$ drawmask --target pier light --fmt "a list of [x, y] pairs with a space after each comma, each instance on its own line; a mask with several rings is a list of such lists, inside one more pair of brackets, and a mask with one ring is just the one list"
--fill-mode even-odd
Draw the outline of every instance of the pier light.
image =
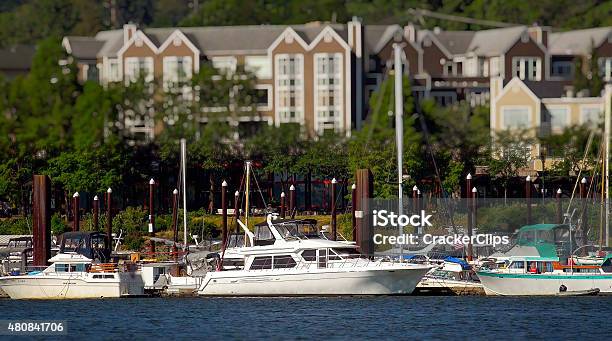
[[239, 191], [235, 191], [235, 195], [234, 193], [235, 197], [237, 197], [239, 196]]
[[284, 198], [285, 196], [285, 192], [281, 192], [280, 196], [282, 197], [280, 198]]
[[227, 185], [228, 185], [226, 181], [224, 180], [222, 183], [222, 187], [227, 187]]
[[468, 175], [466, 177], [467, 180], [471, 180], [472, 178], [472, 177], [471, 173], [468, 173]]
[[295, 186], [293, 185], [291, 185], [289, 189], [291, 190], [289, 191], [294, 191], [295, 190]]
[[107, 189], [107, 193], [110, 193], [108, 194], [112, 193], [112, 189], [110, 187]]
[[581, 181], [582, 184], [586, 184], [587, 182], [587, 181], [586, 177], [583, 177]]
[[76, 191], [73, 195], [74, 198], [78, 198], [79, 197], [79, 193], [77, 192]]
[[531, 181], [531, 177], [529, 175], [526, 177], [526, 181], [529, 182]]
[[155, 183], [154, 179], [152, 177], [149, 182], [149, 185], [154, 185]]
[[558, 188], [557, 193], [558, 194], [562, 194], [562, 192], [561, 188]]
[[473, 187], [472, 192], [472, 193], [476, 193], [477, 192], [477, 188], [475, 187]]
[[174, 189], [173, 192], [174, 195], [177, 195], [178, 193], [178, 189]]
[[352, 184], [351, 189], [354, 190], [356, 189], [356, 184]]
[[94, 196], [93, 200], [96, 201], [100, 200], [99, 199], [97, 195], [95, 196]]
[[418, 191], [419, 190], [417, 186], [415, 184], [413, 187], [413, 191]]
[[333, 178], [331, 182], [332, 184], [336, 184], [337, 182], [336, 178]]

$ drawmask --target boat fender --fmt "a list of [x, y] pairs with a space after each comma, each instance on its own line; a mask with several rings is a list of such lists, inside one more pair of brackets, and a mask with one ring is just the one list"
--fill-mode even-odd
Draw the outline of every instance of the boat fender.
[[565, 292], [567, 291], [567, 287], [566, 286], [562, 284], [559, 288], [560, 293], [561, 292]]

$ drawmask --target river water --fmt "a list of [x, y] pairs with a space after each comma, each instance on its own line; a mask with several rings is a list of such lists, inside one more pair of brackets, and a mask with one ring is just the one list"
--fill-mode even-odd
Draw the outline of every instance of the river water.
[[489, 340], [524, 339], [554, 339], [609, 340], [612, 335], [612, 296], [584, 297], [434, 297], [391, 296], [385, 297], [273, 298], [157, 298], [45, 301], [19, 301], [0, 299], [1, 320], [65, 320], [67, 325], [67, 333], [62, 339], [86, 340], [91, 339], [135, 340], [154, 339], [275, 339], [279, 340], [294, 339], [351, 339], [485, 339]]

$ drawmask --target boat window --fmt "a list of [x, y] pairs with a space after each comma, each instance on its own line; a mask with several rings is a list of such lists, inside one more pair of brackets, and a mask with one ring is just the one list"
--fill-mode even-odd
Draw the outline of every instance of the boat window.
[[110, 279], [114, 278], [114, 275], [103, 275], [105, 279], [106, 278], [109, 279], [110, 277]]
[[81, 236], [73, 236], [75, 237], [68, 238], [64, 240], [64, 248], [63, 252], [77, 252], [82, 249], [85, 249], [85, 239]]
[[272, 258], [271, 256], [267, 256], [265, 257], [255, 257], [251, 265], [250, 269], [255, 269], [253, 270], [262, 269], [271, 269], [272, 267]]
[[343, 258], [338, 255], [333, 249], [329, 249], [328, 254], [328, 259], [331, 260], [342, 260]]
[[508, 267], [508, 268], [515, 269], [524, 269], [525, 267], [525, 265], [523, 261], [512, 261]]
[[[361, 256], [359, 252], [356, 249], [352, 248], [334, 248], [334, 249], [329, 250], [334, 252], [339, 255], [342, 259], [353, 258], [358, 258]], [[330, 252], [330, 260], [331, 258], [332, 257]]]
[[106, 248], [106, 237], [103, 235], [92, 235], [91, 240], [92, 248], [96, 249], [105, 250]]
[[316, 250], [312, 249], [308, 249], [310, 250], [304, 250], [301, 255], [305, 261], [316, 261]]
[[309, 237], [318, 237], [318, 232], [317, 227], [311, 224], [301, 224], [299, 225], [299, 229], [300, 235], [301, 235]]
[[295, 261], [292, 257], [291, 255], [281, 255], [279, 256], [274, 256], [273, 260], [274, 266], [274, 268], [292, 268], [296, 266], [296, 262]]
[[93, 275], [94, 280], [95, 279], [99, 279], [103, 278], [102, 275]]
[[255, 239], [260, 240], [265, 240], [274, 239], [274, 238], [270, 230], [269, 226], [257, 226], [255, 230]]
[[55, 267], [55, 272], [68, 272], [68, 264], [57, 264], [56, 262]]
[[70, 272], [85, 272], [85, 264], [72, 264], [68, 267], [70, 268]]
[[321, 268], [326, 268], [327, 266], [327, 249], [319, 249], [318, 252], [318, 267]]
[[283, 238], [288, 239], [297, 238], [297, 225], [295, 224], [277, 224], [279, 225], [275, 225], [275, 226], [279, 233]]

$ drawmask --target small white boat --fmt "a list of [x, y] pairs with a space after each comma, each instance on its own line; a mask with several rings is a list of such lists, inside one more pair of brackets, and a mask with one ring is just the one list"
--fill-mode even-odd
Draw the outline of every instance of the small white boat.
[[52, 264], [41, 271], [35, 271], [20, 275], [0, 277], [0, 287], [11, 299], [71, 299], [94, 298], [109, 298], [143, 294], [143, 282], [140, 272], [133, 267], [126, 266], [121, 267], [113, 263], [98, 263], [97, 256], [104, 258], [103, 254], [110, 249], [104, 247], [106, 238], [104, 234], [96, 232], [71, 232], [63, 235], [60, 252], [49, 260]]
[[478, 279], [475, 273], [467, 263], [461, 263], [453, 261], [445, 261], [441, 266], [433, 268], [419, 283], [415, 289], [415, 293], [424, 295], [433, 294], [464, 295], [477, 295], [484, 294], [484, 290], [482, 285]]

